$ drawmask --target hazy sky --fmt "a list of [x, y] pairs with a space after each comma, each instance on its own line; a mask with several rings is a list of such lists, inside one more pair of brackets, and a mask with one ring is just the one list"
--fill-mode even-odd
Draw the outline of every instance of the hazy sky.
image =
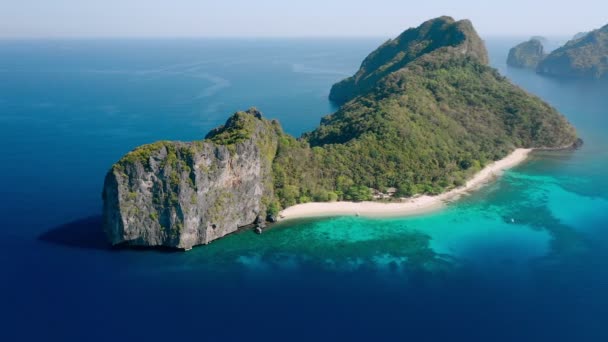
[[470, 18], [482, 36], [511, 35], [529, 35], [568, 36], [608, 24], [608, 0], [578, 0], [574, 1], [554, 0], [506, 0], [498, 1], [484, 0], [311, 0], [303, 1], [273, 0], [35, 0], [0, 0], [0, 37], [149, 37], [236, 36], [240, 37], [269, 36], [394, 36], [409, 27], [418, 25], [424, 20], [446, 14], [459, 19]]

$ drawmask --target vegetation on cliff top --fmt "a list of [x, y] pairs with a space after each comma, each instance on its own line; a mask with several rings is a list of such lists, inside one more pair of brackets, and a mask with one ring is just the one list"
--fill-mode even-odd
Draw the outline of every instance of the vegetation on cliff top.
[[[277, 122], [273, 121], [269, 122], [265, 120], [260, 121], [262, 118], [261, 113], [255, 108], [251, 108], [246, 111], [237, 112], [230, 117], [225, 124], [210, 131], [207, 135], [204, 140], [191, 143], [185, 143], [170, 141], [160, 141], [153, 143], [140, 146], [123, 156], [114, 166], [115, 169], [122, 170], [127, 166], [139, 163], [145, 167], [149, 167], [150, 160], [153, 156], [161, 154], [167, 154], [167, 160], [175, 160], [176, 153], [191, 161], [196, 150], [202, 148], [203, 143], [207, 142], [217, 145], [226, 146], [234, 153], [234, 145], [253, 138], [257, 134], [263, 137], [268, 137], [268, 131], [271, 135], [276, 130], [282, 131]], [[266, 152], [273, 155], [268, 158], [274, 158], [274, 150]], [[258, 128], [260, 124], [264, 126], [263, 130]], [[256, 132], [256, 130], [267, 131], [267, 132]]]
[[246, 140], [251, 138], [255, 132], [256, 126], [255, 119], [261, 119], [261, 114], [254, 107], [245, 112], [237, 112], [229, 118], [225, 125], [216, 128], [209, 132], [205, 138], [219, 145], [232, 145]]

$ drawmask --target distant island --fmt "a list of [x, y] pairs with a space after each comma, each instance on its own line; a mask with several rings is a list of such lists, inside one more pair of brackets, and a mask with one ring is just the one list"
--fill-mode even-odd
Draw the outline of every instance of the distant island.
[[546, 56], [544, 50], [543, 41], [533, 38], [528, 41], [521, 43], [510, 50], [507, 61], [507, 65], [514, 67], [535, 69], [538, 65]]
[[540, 74], [559, 77], [597, 79], [604, 79], [608, 78], [608, 24], [600, 29], [584, 34], [580, 34], [560, 48], [554, 51], [539, 63], [537, 70]]
[[[406, 215], [418, 206], [430, 207], [463, 189], [468, 189], [524, 159], [531, 149], [576, 147], [580, 142], [574, 128], [551, 106], [511, 83], [488, 65], [488, 56], [484, 44], [468, 20], [456, 21], [449, 17], [441, 17], [405, 31], [400, 36], [385, 43], [367, 57], [355, 75], [333, 86], [329, 97], [341, 105], [338, 111], [323, 118], [319, 127], [297, 139], [285, 133], [277, 121], [265, 119], [256, 108], [233, 114], [224, 125], [213, 130], [202, 140], [191, 143], [163, 141], [139, 147], [127, 154], [111, 167], [105, 179], [103, 191], [103, 225], [110, 243], [137, 246], [161, 246], [187, 250], [197, 245], [206, 244], [252, 223], [262, 230], [268, 221], [276, 221], [282, 213], [287, 217], [310, 216], [311, 211], [323, 214], [322, 205], [309, 204], [327, 202], [358, 205], [363, 214], [393, 210], [371, 208], [377, 206], [403, 205], [399, 198], [414, 204], [395, 210]], [[353, 213], [350, 206], [327, 214]], [[375, 199], [392, 200], [398, 203], [368, 202]]]
[[534, 69], [538, 73], [544, 75], [563, 78], [598, 79], [608, 79], [608, 24], [600, 29], [589, 32], [582, 32], [577, 34], [563, 46], [549, 54], [545, 54], [542, 40], [537, 37], [513, 47], [508, 53], [507, 64], [512, 67]]

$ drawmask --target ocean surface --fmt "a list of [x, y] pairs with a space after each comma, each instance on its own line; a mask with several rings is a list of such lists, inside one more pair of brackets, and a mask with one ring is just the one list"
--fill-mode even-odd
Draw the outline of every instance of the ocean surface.
[[138, 145], [159, 140], [196, 140], [236, 111], [256, 105], [267, 117], [279, 119], [286, 131], [298, 135], [315, 127], [322, 116], [336, 110], [327, 99], [331, 84], [355, 72], [363, 58], [385, 39], [157, 40], [52, 40], [0, 41], [0, 254], [0, 340], [5, 341], [60, 341], [181, 340], [218, 341], [292, 340], [535, 341], [608, 341], [608, 85], [596, 82], [545, 78], [525, 70], [506, 68], [507, 49], [524, 39], [487, 39], [492, 65], [518, 85], [556, 106], [577, 128], [586, 145], [577, 152], [540, 152], [490, 185], [430, 215], [398, 219], [332, 218], [281, 223], [262, 235], [242, 232], [185, 253], [148, 250], [113, 250], [106, 244], [100, 223], [102, 181], [110, 165]]

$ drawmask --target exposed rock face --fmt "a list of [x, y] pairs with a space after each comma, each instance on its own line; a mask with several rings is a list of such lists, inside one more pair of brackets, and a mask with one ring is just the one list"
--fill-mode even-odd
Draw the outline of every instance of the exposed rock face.
[[420, 57], [437, 50], [441, 50], [458, 55], [472, 56], [477, 59], [483, 64], [488, 64], [489, 59], [483, 42], [476, 32], [472, 24], [469, 20], [456, 21], [452, 18], [446, 16], [427, 21], [419, 27], [406, 30], [399, 37], [389, 40], [368, 56], [363, 62], [359, 70], [355, 75], [336, 84], [331, 89], [329, 99], [339, 104], [347, 102], [355, 97], [371, 90], [380, 79], [402, 68]]
[[602, 79], [608, 78], [608, 24], [602, 28], [580, 36], [576, 39], [572, 40], [562, 47], [554, 51], [538, 65], [537, 72], [543, 74], [556, 77], [575, 78]]
[[528, 41], [520, 44], [511, 49], [508, 56], [507, 63], [509, 66], [523, 68], [536, 68], [542, 59], [546, 57], [543, 45], [541, 41], [537, 39], [532, 39]]
[[189, 249], [196, 245], [205, 244], [232, 232], [243, 226], [254, 223], [259, 216], [266, 217], [266, 205], [273, 196], [271, 162], [276, 152], [278, 124], [262, 119], [260, 113], [255, 110], [234, 114], [225, 126], [211, 132], [206, 140], [192, 143], [162, 142], [143, 146], [129, 153], [110, 170], [106, 177], [103, 192], [104, 203], [103, 214], [104, 229], [111, 243], [146, 246], [162, 246]]

